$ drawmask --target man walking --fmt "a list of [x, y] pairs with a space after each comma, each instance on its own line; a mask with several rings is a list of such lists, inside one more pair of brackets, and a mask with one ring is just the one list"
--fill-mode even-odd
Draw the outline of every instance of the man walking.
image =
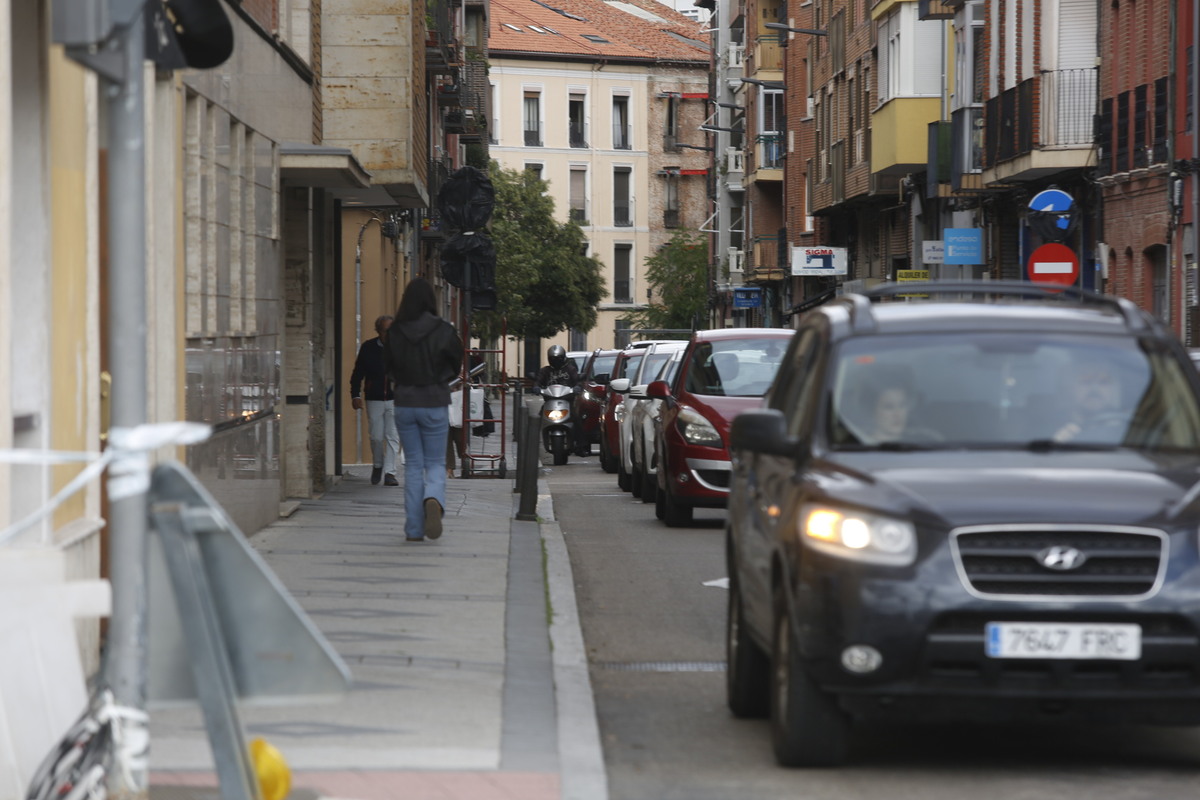
[[364, 408], [364, 393], [373, 463], [371, 482], [375, 486], [383, 479], [385, 486], [399, 486], [396, 474], [396, 461], [402, 459], [399, 435], [395, 424], [392, 389], [386, 374], [383, 339], [393, 320], [391, 315], [382, 315], [375, 320], [376, 337], [362, 343], [349, 381], [353, 409], [360, 410]]

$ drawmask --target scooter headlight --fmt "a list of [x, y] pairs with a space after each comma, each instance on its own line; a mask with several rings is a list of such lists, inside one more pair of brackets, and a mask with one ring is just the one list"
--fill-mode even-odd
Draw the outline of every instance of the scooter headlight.
[[552, 409], [544, 412], [545, 418], [550, 422], [556, 423], [565, 420], [568, 415], [568, 409]]

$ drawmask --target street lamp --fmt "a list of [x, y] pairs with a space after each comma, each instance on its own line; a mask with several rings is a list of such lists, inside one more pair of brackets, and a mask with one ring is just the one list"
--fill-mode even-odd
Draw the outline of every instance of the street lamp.
[[759, 86], [770, 89], [786, 89], [785, 84], [781, 81], [773, 81], [741, 77], [740, 81], [745, 84], [750, 84]]
[[676, 148], [688, 149], [712, 152], [713, 148], [705, 146], [695, 146], [686, 144], [676, 143]]
[[721, 132], [740, 133], [744, 133], [744, 128], [721, 127], [708, 125], [700, 125], [697, 129], [710, 132]]
[[770, 29], [818, 36], [827, 36], [828, 32], [825, 30], [801, 28], [794, 28], [781, 23], [765, 23], [765, 27]]

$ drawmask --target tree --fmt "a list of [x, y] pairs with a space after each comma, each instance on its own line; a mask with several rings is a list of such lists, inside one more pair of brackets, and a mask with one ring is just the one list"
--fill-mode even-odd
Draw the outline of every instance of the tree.
[[659, 301], [650, 303], [646, 309], [630, 313], [624, 317], [634, 329], [694, 329], [700, 320], [705, 318], [708, 300], [708, 250], [706, 238], [696, 231], [679, 228], [668, 243], [645, 261], [647, 281]]
[[530, 171], [501, 169], [493, 160], [489, 173], [495, 192], [495, 204], [491, 222], [491, 232], [497, 255], [495, 282], [498, 300], [496, 311], [478, 313], [473, 320], [473, 326], [489, 338], [501, 335], [501, 317], [507, 318], [507, 335], [524, 338], [546, 338], [568, 328], [588, 331], [596, 324], [598, 303], [607, 295], [602, 278], [602, 266], [598, 259], [585, 255], [586, 242], [581, 228], [573, 220], [562, 224], [554, 219], [554, 200], [547, 192], [547, 184]]

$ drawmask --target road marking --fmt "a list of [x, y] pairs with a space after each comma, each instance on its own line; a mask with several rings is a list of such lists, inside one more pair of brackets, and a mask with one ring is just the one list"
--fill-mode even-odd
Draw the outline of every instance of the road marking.
[[729, 589], [729, 577], [724, 577], [719, 579], [703, 582], [703, 585], [718, 588]]

